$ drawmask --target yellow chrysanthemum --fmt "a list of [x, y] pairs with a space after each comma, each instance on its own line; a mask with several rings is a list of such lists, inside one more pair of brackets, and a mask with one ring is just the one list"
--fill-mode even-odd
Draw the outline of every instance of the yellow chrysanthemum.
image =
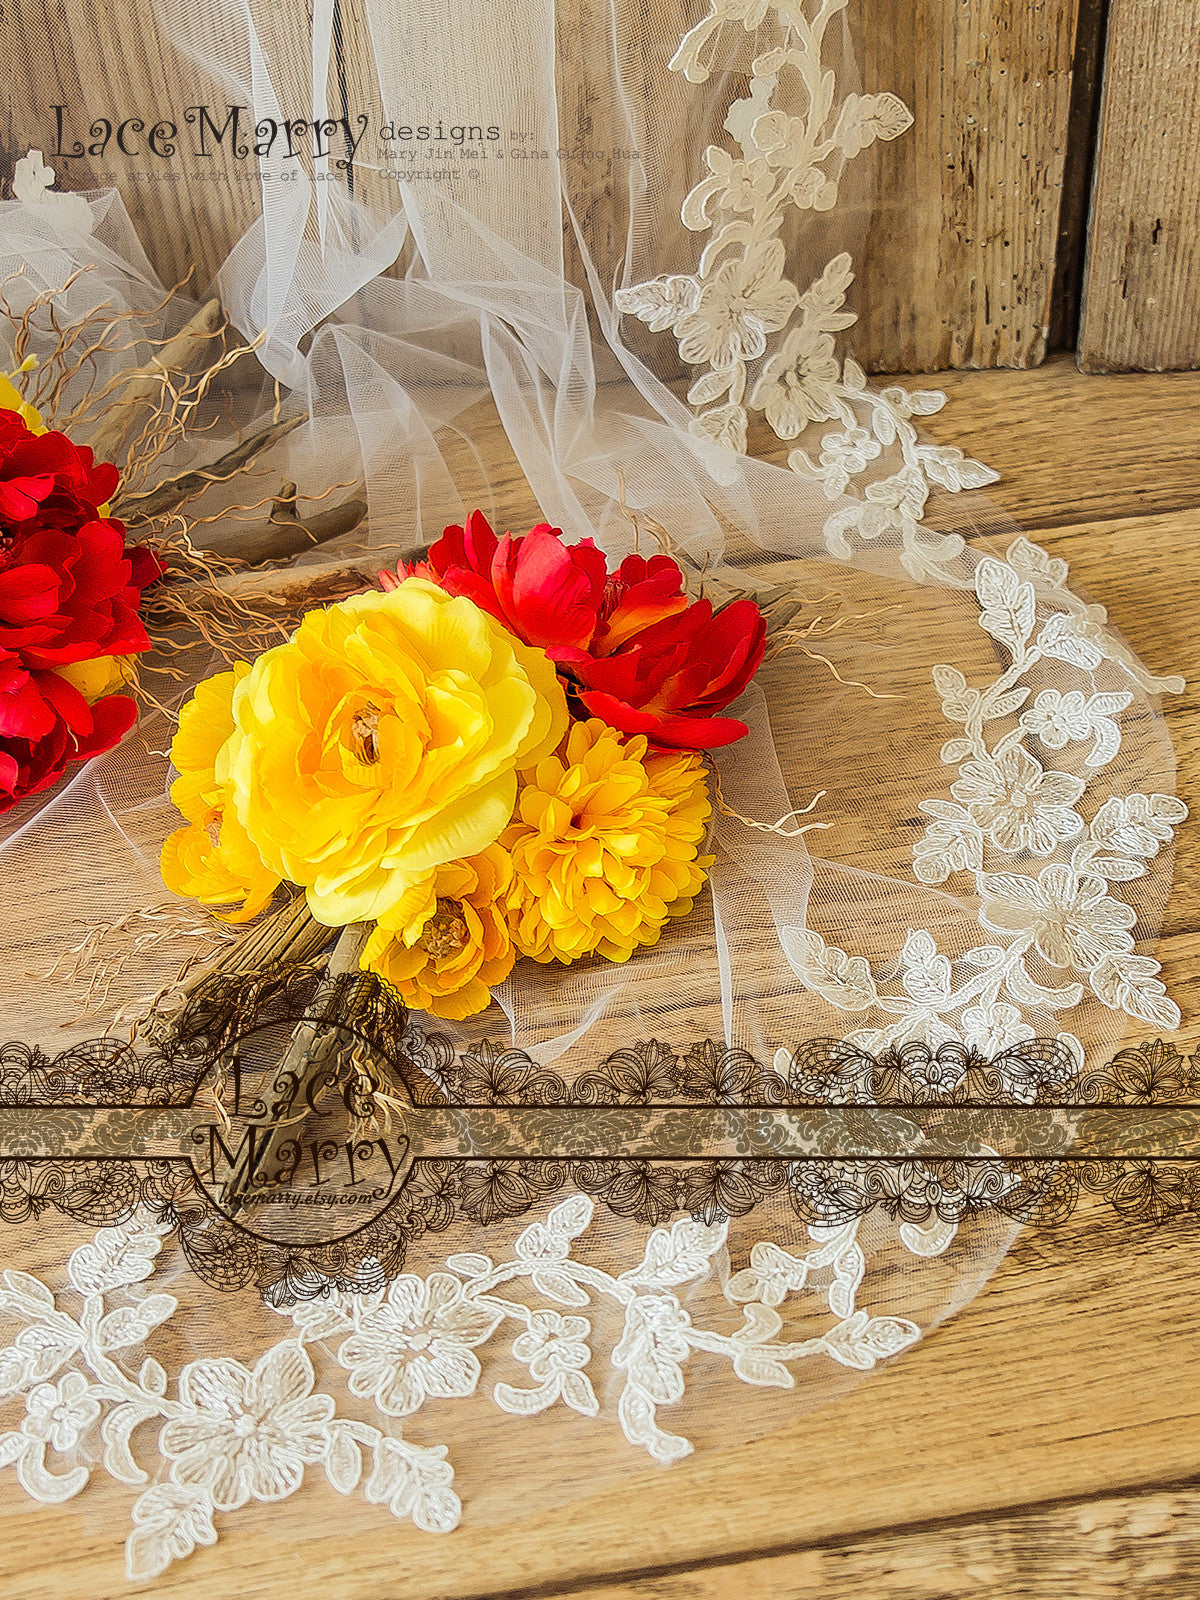
[[505, 894], [512, 880], [512, 864], [507, 852], [495, 843], [476, 856], [441, 866], [428, 879], [410, 889], [373, 931], [361, 958], [362, 968], [375, 971], [395, 987], [409, 1007], [458, 1021], [486, 1009], [491, 999], [490, 986], [504, 981], [516, 960], [507, 923]]
[[179, 774], [171, 789], [171, 798], [189, 824], [165, 840], [160, 863], [164, 882], [171, 892], [198, 900], [227, 922], [247, 922], [267, 906], [279, 885], [281, 876], [268, 870], [242, 827], [232, 803], [227, 765], [227, 742], [234, 728], [231, 707], [235, 687], [251, 672], [248, 663], [237, 663], [233, 669], [202, 682], [181, 712], [179, 726], [171, 748], [171, 760]]
[[517, 767], [540, 759], [560, 742], [568, 721], [564, 692], [545, 653], [523, 644], [468, 599], [452, 597], [431, 583], [414, 577], [392, 591], [361, 594], [306, 616], [290, 642], [265, 653], [235, 690], [229, 764], [239, 819], [271, 870], [306, 887], [311, 912], [330, 927], [382, 918], [438, 865], [479, 853], [494, 842], [514, 811]]
[[500, 839], [513, 858], [514, 881], [508, 895], [517, 950], [540, 961], [571, 962], [592, 952], [622, 962], [638, 947], [655, 943], [668, 918], [689, 913], [713, 858], [699, 855], [711, 809], [701, 757], [691, 752], [650, 752], [643, 735], [626, 739], [602, 721], [592, 719], [572, 726], [563, 760], [551, 756], [523, 774], [517, 814]]

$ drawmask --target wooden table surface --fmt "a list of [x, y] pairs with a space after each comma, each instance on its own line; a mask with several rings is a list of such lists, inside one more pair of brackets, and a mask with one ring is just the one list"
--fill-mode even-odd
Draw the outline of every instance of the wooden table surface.
[[[1200, 1314], [1196, 1287], [1200, 1224], [1115, 1227], [1110, 1214], [1083, 1209], [1061, 1231], [1023, 1233], [978, 1298], [928, 1338], [838, 1402], [755, 1445], [695, 1458], [518, 1524], [430, 1536], [316, 1482], [288, 1502], [223, 1517], [220, 1540], [139, 1590], [126, 1585], [120, 1563], [130, 1492], [100, 1476], [79, 1499], [59, 1508], [32, 1505], [5, 1474], [0, 1481], [0, 1595], [40, 1600], [150, 1593], [196, 1600], [279, 1600], [294, 1594], [337, 1600], [422, 1600], [519, 1595], [607, 1600], [775, 1600], [853, 1596], [858, 1600], [1091, 1600], [1128, 1595], [1193, 1599], [1200, 1591]], [[929, 424], [933, 436], [994, 464], [1004, 476], [991, 495], [1091, 593], [1154, 670], [1195, 672], [1200, 621], [1200, 375], [1085, 377], [1063, 358], [1036, 371], [941, 374], [928, 382], [951, 392], [952, 404]], [[1200, 706], [1193, 686], [1166, 707], [1180, 763], [1179, 793], [1198, 813], [1181, 831], [1176, 880], [1160, 948], [1170, 989], [1184, 1011], [1180, 1049], [1200, 1049]]]

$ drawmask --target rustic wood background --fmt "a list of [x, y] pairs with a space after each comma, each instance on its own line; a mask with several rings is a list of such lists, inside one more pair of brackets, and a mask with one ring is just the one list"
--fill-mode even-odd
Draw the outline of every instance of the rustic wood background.
[[[1200, 254], [1195, 223], [1200, 210], [1200, 9], [1187, 0], [855, 0], [850, 17], [864, 90], [894, 89], [912, 106], [917, 124], [905, 136], [860, 158], [875, 185], [872, 227], [859, 261], [861, 322], [852, 335], [855, 354], [876, 372], [1038, 365], [1050, 349], [1076, 347], [1086, 371], [1200, 366]], [[0, 79], [0, 142], [9, 164], [30, 142], [52, 148], [55, 102], [123, 114], [203, 100], [203, 76], [165, 42], [141, 0], [11, 0], [3, 7], [5, 71]], [[258, 186], [241, 180], [237, 162], [216, 162], [209, 184], [128, 183], [125, 195], [159, 274], [174, 282], [192, 268], [202, 285], [255, 216]], [[652, 108], [647, 143], [660, 150], [701, 148], [693, 91], [680, 80], [662, 80], [669, 47], [704, 11], [704, 0], [654, 0], [643, 77], [632, 69], [631, 93]], [[606, 42], [597, 0], [559, 0], [562, 134], [589, 143], [612, 142], [611, 98], [589, 81], [587, 63]], [[586, 235], [605, 257], [605, 242], [624, 235], [623, 202], [611, 168], [593, 162], [571, 172], [572, 195]], [[341, 0], [340, 75], [350, 106], [377, 103], [362, 0]], [[64, 173], [65, 186], [89, 188], [103, 171], [137, 169], [128, 157], [104, 163], [85, 156]], [[382, 199], [388, 180], [360, 171], [359, 194]], [[294, 105], [305, 104], [306, 85], [297, 63]], [[103, 84], [85, 63], [107, 62]]]
[[[1197, 1218], [1158, 1228], [1085, 1206], [1058, 1230], [1025, 1230], [978, 1297], [914, 1348], [837, 1401], [754, 1444], [698, 1455], [666, 1471], [646, 1466], [628, 1481], [512, 1524], [466, 1526], [448, 1538], [425, 1534], [356, 1496], [341, 1498], [314, 1473], [296, 1497], [220, 1517], [221, 1540], [140, 1587], [125, 1583], [121, 1553], [134, 1491], [98, 1471], [83, 1495], [58, 1507], [33, 1504], [7, 1472], [0, 1476], [0, 1596], [5, 1600], [284, 1600], [316, 1594], [327, 1600], [870, 1600], [1196, 1600], [1200, 1562], [1200, 1436], [1194, 1414], [1200, 1335], [1196, 1290]], [[1086, 376], [1060, 355], [1033, 372], [954, 372], [939, 381], [953, 402], [928, 423], [935, 440], [989, 460], [1003, 473], [991, 496], [1091, 594], [1154, 671], [1192, 670], [1200, 621], [1200, 460], [1195, 445], [1200, 376]], [[1178, 791], [1194, 812], [1179, 834], [1174, 886], [1158, 947], [1164, 977], [1186, 1020], [1174, 1043], [1185, 1054], [1200, 1052], [1200, 698], [1194, 685], [1164, 703], [1179, 764]], [[472, 429], [505, 525], [526, 525], [534, 506], [496, 425]], [[4, 1265], [41, 1274], [92, 1231], [63, 1224], [6, 1229]], [[875, 864], [895, 873], [889, 829], [874, 830]], [[501, 1419], [523, 1436], [538, 1450], [537, 1420]], [[563, 1462], [566, 1475], [587, 1473], [583, 1459]], [[849, 839], [863, 866], [874, 864], [857, 838]]]
[[1107, 53], [1079, 352], [1082, 368], [1092, 372], [1128, 369], [1161, 371], [1200, 366], [1200, 8], [1191, 0], [1111, 0]]

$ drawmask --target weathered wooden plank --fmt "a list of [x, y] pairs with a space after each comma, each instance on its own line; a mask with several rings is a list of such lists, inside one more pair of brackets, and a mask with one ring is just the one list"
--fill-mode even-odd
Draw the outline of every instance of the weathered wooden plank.
[[1079, 0], [1070, 104], [1067, 118], [1066, 145], [1051, 314], [1050, 349], [1073, 349], [1077, 345], [1083, 270], [1086, 254], [1091, 185], [1100, 96], [1108, 0]]
[[[191, 159], [197, 131], [186, 123], [186, 109], [206, 102], [220, 126], [225, 95], [202, 70], [170, 45], [150, 6], [136, 11], [124, 3], [95, 4], [90, 0], [13, 0], [5, 9], [3, 133], [5, 148], [20, 156], [30, 146], [41, 148], [64, 190], [118, 187], [151, 262], [165, 283], [175, 284], [191, 273], [193, 293], [208, 283], [235, 241], [250, 225], [260, 209], [258, 184], [246, 181], [255, 162], [219, 156]], [[178, 138], [159, 137], [156, 144], [174, 155], [156, 155], [149, 150], [149, 131], [162, 118], [177, 123]], [[58, 134], [55, 103], [63, 105], [63, 150], [84, 147], [81, 156], [62, 159], [53, 154]], [[142, 120], [144, 127], [125, 131], [129, 156], [118, 149], [115, 129], [126, 119]], [[112, 125], [104, 151], [97, 150], [105, 136], [92, 122], [103, 117]], [[198, 171], [202, 181], [188, 181]]]
[[1200, 165], [1195, 158], [1200, 141], [1200, 10], [1189, 0], [1113, 0], [1110, 17], [1079, 354], [1084, 371], [1103, 372], [1130, 369], [1159, 371], [1200, 367]]
[[1079, 1500], [1021, 1514], [910, 1532], [902, 1529], [869, 1539], [723, 1564], [644, 1575], [612, 1583], [541, 1592], [549, 1600], [675, 1600], [838, 1600], [850, 1594], [858, 1600], [1022, 1600], [1112, 1600], [1119, 1594], [1146, 1594], [1158, 1600], [1190, 1600], [1200, 1553], [1200, 1491], [1182, 1488], [1127, 1496]]
[[1007, 0], [976, 0], [950, 7], [938, 0], [872, 0], [853, 17], [867, 90], [894, 89], [914, 110], [916, 124], [904, 137], [874, 150], [875, 206], [857, 290], [863, 320], [853, 334], [855, 354], [875, 371], [1037, 365], [1046, 354], [1067, 136], [1077, 0], [1035, 0], [1015, 6]]
[[[913, 105], [917, 126], [901, 139], [859, 158], [864, 177], [878, 183], [874, 225], [861, 265], [854, 352], [874, 371], [1036, 364], [1045, 352], [1064, 157], [1077, 0], [1045, 0], [1015, 8], [1000, 0], [971, 0], [951, 8], [936, 0], [856, 0], [850, 14], [867, 89], [895, 89]], [[54, 103], [64, 104], [86, 146], [90, 116], [171, 116], [200, 101], [223, 107], [227, 93], [174, 47], [149, 10], [127, 0], [12, 0], [6, 11], [6, 81], [0, 91], [0, 145], [11, 158], [32, 144], [51, 152], [55, 134]], [[57, 163], [65, 187], [90, 188], [117, 180], [157, 271], [172, 283], [194, 268], [196, 284], [205, 285], [261, 208], [251, 160], [160, 161], [122, 155], [113, 141], [104, 155]], [[639, 211], [639, 225], [653, 224], [655, 262], [681, 270], [693, 260], [700, 242], [680, 225], [676, 209], [710, 139], [725, 139], [705, 93], [665, 70], [682, 33], [703, 13], [697, 0], [660, 0], [641, 8], [638, 37], [621, 37], [626, 93], [643, 132], [659, 215]], [[559, 0], [560, 138], [570, 152], [612, 149], [627, 137], [615, 110], [606, 55], [612, 44], [605, 10], [590, 0]], [[610, 279], [623, 253], [634, 163], [571, 154], [566, 164], [568, 191], [588, 245]], [[379, 108], [375, 64], [361, 0], [340, 0], [338, 46], [330, 87], [332, 115]], [[284, 112], [302, 116], [310, 91], [301, 59], [282, 51], [274, 64]], [[355, 176], [358, 195], [381, 208], [397, 204], [396, 182], [363, 163]], [[669, 340], [656, 339], [656, 355], [669, 358]], [[187, 182], [186, 173], [207, 168], [203, 183]], [[583, 279], [568, 243], [573, 277]]]

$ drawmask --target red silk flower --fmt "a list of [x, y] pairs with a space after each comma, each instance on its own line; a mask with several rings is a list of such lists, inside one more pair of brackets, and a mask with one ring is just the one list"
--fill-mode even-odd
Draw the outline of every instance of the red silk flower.
[[470, 515], [465, 526], [449, 526], [424, 561], [409, 569], [409, 574], [428, 578], [448, 592], [468, 597], [526, 642], [543, 649], [554, 661], [567, 662], [615, 647], [630, 634], [686, 607], [682, 575], [675, 563], [660, 555], [647, 562], [637, 556], [628, 557], [615, 574], [609, 574], [605, 557], [590, 538], [567, 546], [560, 531], [543, 522], [522, 536], [498, 537], [478, 510]]
[[74, 528], [96, 516], [99, 508], [110, 499], [119, 481], [118, 469], [110, 463], [95, 463], [91, 449], [75, 446], [65, 435], [56, 432], [34, 433], [16, 412], [0, 410], [0, 527], [8, 538], [23, 533], [33, 526]]
[[[0, 737], [0, 813], [8, 810], [19, 801], [56, 783], [70, 763], [83, 761], [114, 747], [135, 722], [138, 709], [133, 699], [124, 695], [109, 695], [91, 706], [63, 679], [57, 681], [68, 694], [54, 697], [67, 703], [66, 715], [55, 711], [45, 732], [33, 737]], [[0, 692], [0, 706], [10, 697]], [[58, 675], [47, 673], [47, 679]]]
[[136, 704], [126, 695], [107, 695], [92, 705], [57, 669], [102, 658], [129, 655], [148, 649], [150, 640], [137, 612], [142, 590], [161, 575], [164, 566], [145, 547], [126, 547], [124, 524], [100, 512], [119, 482], [116, 466], [95, 462], [90, 448], [76, 446], [61, 433], [35, 434], [15, 412], [0, 410], [0, 811], [55, 782], [69, 764], [113, 747], [133, 723]]
[[632, 637], [610, 655], [588, 659], [572, 668], [579, 682], [578, 697], [586, 711], [628, 734], [643, 733], [656, 745], [692, 750], [714, 748], [735, 742], [748, 732], [746, 725], [736, 718], [714, 716], [745, 690], [761, 662], [765, 647], [765, 622], [754, 603], [743, 598], [714, 612], [709, 601], [700, 599], [678, 615], [662, 620]]
[[[590, 538], [568, 546], [560, 530], [541, 523], [524, 536], [497, 536], [480, 512], [473, 512], [465, 526], [449, 526], [424, 561], [407, 570], [476, 603], [527, 643], [540, 647], [555, 661], [583, 709], [627, 733], [644, 733], [657, 745], [696, 750], [732, 743], [748, 731], [740, 720], [713, 716], [743, 692], [761, 661], [765, 645], [765, 623], [752, 601], [739, 600], [714, 613], [708, 600], [688, 604], [681, 567], [668, 556], [627, 556], [613, 573]], [[380, 573], [385, 588], [399, 581], [391, 573]]]

